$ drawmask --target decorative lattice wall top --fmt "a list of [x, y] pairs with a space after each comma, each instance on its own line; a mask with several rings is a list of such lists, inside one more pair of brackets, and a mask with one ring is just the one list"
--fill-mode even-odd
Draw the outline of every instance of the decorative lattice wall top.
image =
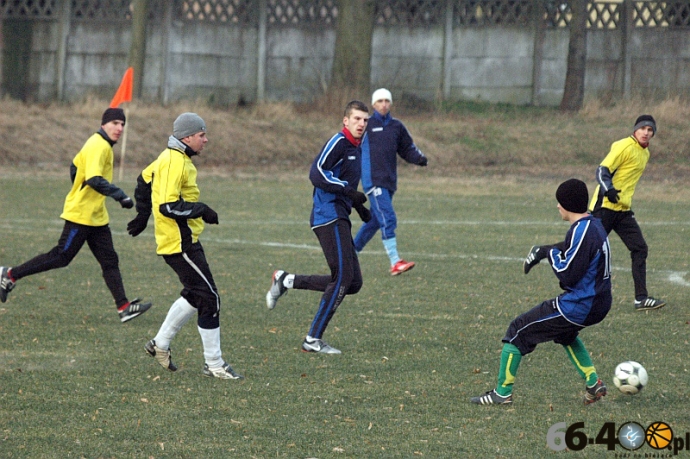
[[681, 26], [687, 26], [690, 15], [690, 7], [689, 2], [633, 2], [633, 24], [637, 27]]
[[45, 19], [51, 19], [59, 16], [59, 11], [58, 0], [37, 1], [25, 0], [0, 0], [0, 18], [22, 18]]
[[314, 24], [334, 24], [337, 17], [337, 13], [336, 0], [268, 0], [268, 6], [267, 16], [269, 24], [309, 25]]
[[[61, 0], [64, 1], [71, 1], [71, 16], [73, 20], [96, 21], [126, 21], [131, 20], [133, 7], [132, 0]], [[171, 0], [149, 0], [148, 17], [149, 20], [160, 20], [163, 13], [163, 2]]]
[[[457, 26], [507, 25], [524, 24], [533, 23], [532, 14], [534, 2], [526, 0], [517, 1], [501, 0], [486, 0], [482, 1], [461, 1], [456, 3], [454, 14], [454, 21]], [[546, 2], [547, 5], [555, 2]]]
[[376, 2], [376, 24], [392, 25], [400, 25], [417, 26], [428, 25], [436, 25], [445, 23], [446, 5], [446, 1], [430, 0], [380, 0]]
[[256, 24], [258, 15], [258, 1], [254, 0], [187, 0], [180, 2], [179, 17], [194, 21], [207, 21], [224, 23], [243, 24]]
[[[536, 13], [545, 26], [555, 28], [569, 27], [572, 12], [568, 0], [374, 0], [376, 7], [375, 20], [377, 25], [419, 27], [445, 25], [448, 7], [452, 8], [454, 27], [501, 25], [530, 26], [534, 24]], [[60, 17], [62, 5], [68, 5], [73, 20], [96, 21], [131, 21], [133, 0], [0, 0], [0, 19], [13, 18], [55, 20]], [[166, 6], [173, 5], [175, 18], [191, 21], [202, 21], [255, 26], [259, 19], [259, 0], [149, 0], [149, 20], [160, 20]], [[274, 25], [307, 26], [332, 26], [338, 17], [337, 0], [265, 0], [267, 22]], [[633, 1], [629, 3], [633, 27], [690, 27], [690, 0], [680, 1]], [[613, 1], [590, 1], [588, 5], [588, 27], [600, 29], [615, 29], [621, 26], [626, 4]]]

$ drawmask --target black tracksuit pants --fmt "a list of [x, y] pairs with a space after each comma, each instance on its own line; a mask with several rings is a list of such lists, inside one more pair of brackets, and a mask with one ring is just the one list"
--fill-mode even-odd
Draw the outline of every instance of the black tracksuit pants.
[[86, 242], [94, 256], [101, 266], [103, 278], [115, 301], [117, 308], [128, 303], [119, 268], [119, 259], [114, 247], [111, 231], [108, 225], [95, 227], [66, 221], [63, 230], [57, 245], [49, 252], [39, 255], [20, 265], [12, 267], [11, 271], [12, 277], [16, 280], [35, 274], [58, 268], [66, 267], [74, 259]]
[[632, 264], [632, 275], [634, 283], [635, 295], [635, 300], [642, 300], [648, 297], [646, 285], [646, 261], [648, 253], [648, 247], [641, 230], [634, 216], [633, 211], [615, 211], [604, 208], [600, 208], [591, 213], [596, 217], [600, 219], [607, 233], [615, 231], [630, 252]]

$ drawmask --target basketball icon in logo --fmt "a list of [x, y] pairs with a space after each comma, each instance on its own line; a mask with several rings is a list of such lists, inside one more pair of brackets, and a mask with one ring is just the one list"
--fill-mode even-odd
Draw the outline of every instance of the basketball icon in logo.
[[649, 446], [657, 450], [665, 449], [670, 445], [673, 438], [673, 433], [671, 427], [664, 422], [655, 422], [650, 424], [646, 431], [646, 440]]

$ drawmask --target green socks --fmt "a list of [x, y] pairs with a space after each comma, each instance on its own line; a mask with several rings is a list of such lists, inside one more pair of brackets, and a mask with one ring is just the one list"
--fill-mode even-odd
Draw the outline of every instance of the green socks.
[[569, 358], [582, 378], [585, 379], [587, 387], [591, 387], [595, 385], [598, 379], [598, 376], [587, 351], [582, 341], [578, 336], [572, 344], [563, 346]]
[[515, 381], [515, 377], [522, 357], [522, 355], [517, 347], [508, 343], [504, 343], [501, 355], [501, 359], [496, 390], [499, 395], [504, 397], [512, 394], [513, 385]]
[[[515, 379], [522, 355], [517, 347], [508, 343], [504, 343], [502, 351], [497, 383], [496, 392], [501, 396], [505, 397], [511, 395]], [[573, 364], [582, 378], [585, 379], [587, 387], [593, 387], [599, 379], [587, 350], [578, 336], [572, 344], [563, 346], [570, 360]]]

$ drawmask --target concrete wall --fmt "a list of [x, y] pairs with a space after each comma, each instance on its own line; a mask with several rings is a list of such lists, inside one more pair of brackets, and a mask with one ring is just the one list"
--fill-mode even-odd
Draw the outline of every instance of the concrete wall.
[[[374, 30], [371, 87], [386, 86], [396, 93], [432, 100], [436, 98], [465, 99], [522, 104], [557, 105], [561, 100], [565, 78], [569, 33], [567, 28], [545, 29], [542, 41], [535, 40], [535, 27], [516, 26], [455, 27], [448, 35], [451, 43], [445, 43], [446, 32], [443, 27], [378, 27]], [[265, 38], [265, 79], [259, 82], [259, 33], [257, 28], [202, 22], [163, 21], [149, 25], [143, 90], [145, 99], [167, 102], [194, 98], [222, 104], [256, 100], [260, 84], [267, 100], [308, 101], [324, 91], [331, 73], [335, 35], [333, 27], [267, 27]], [[108, 98], [112, 96], [125, 70], [130, 42], [130, 24], [126, 22], [72, 21], [62, 42], [59, 21], [36, 22], [33, 38], [29, 85], [32, 99], [43, 101], [55, 99], [60, 93], [65, 100], [81, 99], [90, 94]], [[624, 93], [647, 92], [683, 94], [690, 90], [690, 30], [683, 28], [633, 28], [626, 39], [620, 30], [589, 30], [588, 37], [586, 91], [588, 95], [619, 97]], [[65, 49], [63, 87], [58, 88], [60, 66], [58, 60], [61, 41]], [[450, 78], [444, 92], [444, 74]]]

